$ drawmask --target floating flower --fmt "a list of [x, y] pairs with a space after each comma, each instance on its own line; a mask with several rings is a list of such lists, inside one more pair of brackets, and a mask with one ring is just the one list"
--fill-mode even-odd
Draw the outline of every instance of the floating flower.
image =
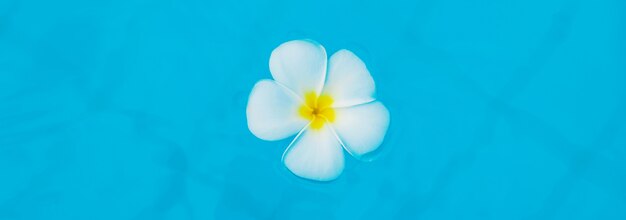
[[251, 92], [246, 110], [249, 130], [258, 138], [271, 141], [278, 140], [297, 134], [285, 151], [282, 160], [286, 167], [294, 174], [303, 178], [321, 181], [329, 181], [337, 178], [344, 170], [344, 156], [342, 147], [353, 156], [358, 158], [377, 149], [384, 139], [389, 123], [389, 113], [382, 103], [374, 98], [375, 84], [365, 64], [353, 53], [345, 49], [334, 53], [328, 61], [325, 49], [318, 43], [307, 40], [294, 40], [282, 44], [272, 51], [269, 63], [271, 75], [275, 80], [261, 80], [257, 82]]

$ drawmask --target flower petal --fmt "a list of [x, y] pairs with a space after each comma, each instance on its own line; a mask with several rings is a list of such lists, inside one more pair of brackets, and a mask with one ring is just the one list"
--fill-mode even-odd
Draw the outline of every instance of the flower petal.
[[279, 140], [295, 134], [307, 125], [308, 121], [298, 115], [298, 108], [302, 104], [298, 98], [293, 95], [284, 87], [271, 80], [261, 80], [255, 84], [250, 95], [246, 111], [248, 126], [249, 130], [256, 136], [261, 139], [268, 140]]
[[378, 101], [369, 103], [345, 108], [337, 108], [335, 121], [332, 125], [339, 138], [347, 151], [355, 157], [359, 158], [364, 155], [377, 149], [383, 141], [389, 125], [389, 113], [382, 103]]
[[269, 64], [271, 73], [274, 79], [292, 90], [303, 99], [305, 93], [313, 91], [318, 95], [321, 91], [325, 77], [327, 65], [327, 55], [325, 49], [319, 44], [313, 41], [305, 40], [294, 40], [282, 44], [272, 51]]
[[333, 107], [343, 107], [356, 105], [374, 101], [375, 84], [368, 70], [362, 60], [350, 51], [344, 49], [337, 52], [331, 56], [329, 63], [329, 68], [325, 86], [324, 87], [323, 93], [328, 94], [333, 97], [334, 100]]
[[343, 151], [340, 143], [335, 135], [329, 126], [325, 126], [319, 129], [306, 129], [293, 141], [283, 155], [283, 161], [285, 165], [291, 172], [300, 177], [313, 180], [322, 181], [328, 181], [336, 179], [342, 173], [344, 166], [344, 160]]

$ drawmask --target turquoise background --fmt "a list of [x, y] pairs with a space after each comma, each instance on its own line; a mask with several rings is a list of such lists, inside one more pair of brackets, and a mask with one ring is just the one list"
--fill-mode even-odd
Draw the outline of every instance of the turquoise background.
[[[162, 0], [70, 1], [0, 0], [0, 219], [458, 219], [626, 219], [626, 2], [621, 0], [495, 0], [473, 1], [451, 0], [380, 1], [248, 1]], [[388, 135], [375, 161], [365, 163], [348, 156], [345, 172], [337, 181], [318, 184], [293, 177], [280, 163], [281, 154], [291, 140], [268, 142], [253, 137], [246, 125], [245, 108], [251, 87], [260, 79], [270, 78], [268, 63], [271, 50], [286, 40], [312, 38], [325, 46], [329, 54], [343, 48], [352, 50], [366, 62], [377, 84], [378, 98], [390, 109], [392, 119]]]

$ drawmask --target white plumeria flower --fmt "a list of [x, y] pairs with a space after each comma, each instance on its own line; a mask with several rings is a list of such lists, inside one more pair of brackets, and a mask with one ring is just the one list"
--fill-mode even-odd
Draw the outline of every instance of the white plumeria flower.
[[377, 149], [383, 140], [389, 125], [389, 113], [382, 103], [374, 99], [375, 84], [364, 63], [354, 54], [347, 50], [341, 50], [332, 55], [328, 62], [325, 49], [320, 44], [307, 40], [294, 40], [282, 44], [272, 51], [269, 64], [271, 74], [274, 80], [261, 80], [257, 82], [251, 92], [246, 110], [249, 130], [257, 137], [264, 140], [279, 140], [297, 134], [284, 153], [282, 160], [286, 167], [294, 174], [303, 178], [321, 181], [335, 180], [344, 170], [344, 157], [342, 146], [353, 156], [358, 158]]

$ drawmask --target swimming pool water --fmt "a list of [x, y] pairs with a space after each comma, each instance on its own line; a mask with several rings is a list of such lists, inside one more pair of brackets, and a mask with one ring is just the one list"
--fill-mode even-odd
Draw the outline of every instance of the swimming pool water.
[[[0, 5], [0, 219], [626, 219], [626, 29], [626, 2], [617, 0], [477, 1], [443, 0], [391, 1], [278, 1], [146, 0], [80, 1], [1, 0]], [[338, 180], [324, 184], [302, 180], [289, 173], [281, 163], [281, 156], [290, 139], [268, 143], [251, 135], [246, 124], [245, 108], [249, 92], [258, 80], [271, 78], [268, 66], [270, 52], [281, 43], [296, 39], [313, 39], [325, 46], [329, 54], [348, 48], [365, 61], [376, 83], [377, 97], [391, 112], [391, 126], [382, 147], [372, 162], [361, 162], [346, 156], [346, 169]]]

